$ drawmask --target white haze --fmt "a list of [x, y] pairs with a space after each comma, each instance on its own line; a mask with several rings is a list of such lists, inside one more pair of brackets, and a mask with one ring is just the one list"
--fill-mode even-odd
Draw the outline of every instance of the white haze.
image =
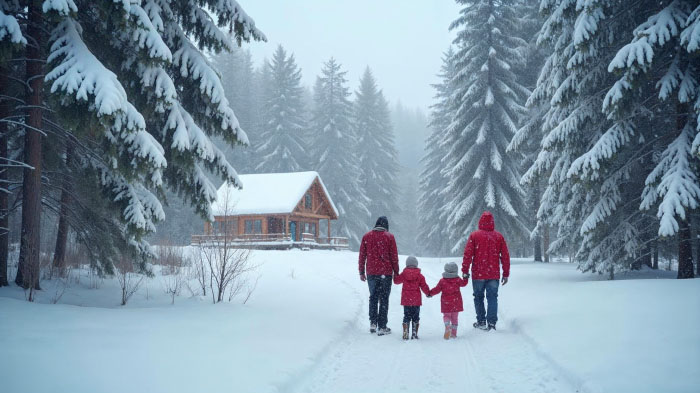
[[362, 0], [350, 1], [328, 0], [256, 0], [243, 3], [247, 13], [255, 19], [257, 26], [267, 35], [268, 43], [243, 44], [251, 49], [257, 65], [263, 59], [271, 56], [278, 44], [282, 44], [287, 50], [294, 53], [303, 74], [303, 84], [312, 86], [324, 62], [333, 56], [342, 64], [353, 92], [366, 66], [371, 66], [380, 87], [391, 102], [401, 102], [409, 107], [419, 107], [425, 110], [431, 105], [434, 92], [430, 85], [437, 81], [436, 75], [440, 69], [442, 54], [452, 42], [454, 35], [448, 31], [449, 24], [458, 16], [459, 8], [452, 0], [431, 1], [403, 0]]

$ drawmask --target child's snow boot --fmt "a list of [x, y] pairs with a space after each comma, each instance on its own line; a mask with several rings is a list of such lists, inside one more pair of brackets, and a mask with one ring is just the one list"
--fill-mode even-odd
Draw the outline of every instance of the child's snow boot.
[[419, 323], [417, 322], [413, 322], [412, 325], [412, 332], [411, 339], [418, 339], [418, 333]]
[[407, 323], [403, 323], [403, 340], [408, 340], [409, 338], [409, 324]]
[[451, 328], [451, 324], [450, 322], [446, 322], [445, 324], [445, 328], [444, 339], [447, 340], [450, 338], [452, 329]]
[[457, 330], [457, 325], [452, 325], [451, 333], [450, 338], [456, 338]]

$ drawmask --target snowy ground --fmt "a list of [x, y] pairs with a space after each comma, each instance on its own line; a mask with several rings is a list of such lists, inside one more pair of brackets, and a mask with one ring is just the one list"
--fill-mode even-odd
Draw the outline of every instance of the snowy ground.
[[[4, 391], [51, 392], [367, 392], [455, 392], [692, 392], [700, 383], [700, 280], [673, 280], [667, 272], [646, 272], [611, 282], [579, 273], [569, 264], [537, 264], [516, 260], [512, 269], [511, 282], [500, 290], [500, 319], [498, 332], [474, 331], [470, 284], [463, 292], [466, 309], [460, 316], [459, 339], [445, 342], [438, 298], [425, 299], [421, 314], [421, 341], [402, 342], [399, 333], [401, 322], [400, 285], [392, 290], [389, 324], [396, 333], [381, 338], [367, 333], [367, 287], [357, 277], [355, 252], [256, 251], [255, 261], [262, 264], [259, 285], [250, 302], [212, 305], [209, 299], [181, 297], [171, 306], [158, 275], [124, 307], [118, 307], [118, 286], [109, 279], [93, 290], [86, 278], [70, 287], [58, 305], [26, 302], [17, 287], [0, 288], [0, 380]], [[418, 258], [430, 286], [437, 284], [443, 260]], [[38, 300], [49, 304], [56, 293], [49, 281]]]

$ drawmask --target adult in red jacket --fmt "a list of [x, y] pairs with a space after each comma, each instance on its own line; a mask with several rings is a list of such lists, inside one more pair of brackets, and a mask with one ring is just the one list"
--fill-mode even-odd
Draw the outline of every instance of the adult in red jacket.
[[360, 247], [359, 258], [359, 272], [361, 281], [367, 281], [370, 293], [369, 304], [370, 333], [376, 332], [380, 335], [388, 334], [392, 331], [387, 327], [389, 299], [392, 283], [392, 276], [399, 273], [397, 248], [395, 238], [389, 231], [388, 219], [384, 215], [378, 219], [374, 228], [363, 236]]
[[[503, 271], [502, 284], [505, 285], [508, 281], [510, 270], [510, 258], [506, 242], [502, 234], [495, 230], [494, 216], [486, 210], [479, 219], [478, 230], [470, 234], [465, 247], [462, 268], [464, 278], [469, 278], [469, 272], [471, 268], [473, 293], [477, 321], [474, 323], [474, 327], [486, 330], [495, 329], [497, 318], [497, 311], [498, 305], [497, 301], [499, 282], [501, 278], [501, 266]], [[488, 312], [484, 306], [484, 292], [488, 305]]]

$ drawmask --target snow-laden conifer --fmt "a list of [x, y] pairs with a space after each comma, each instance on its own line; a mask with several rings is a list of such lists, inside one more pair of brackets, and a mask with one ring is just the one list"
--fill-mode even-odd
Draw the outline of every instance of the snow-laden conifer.
[[452, 94], [453, 116], [445, 142], [448, 148], [445, 163], [444, 174], [449, 180], [444, 208], [448, 215], [448, 226], [461, 240], [453, 246], [453, 251], [461, 248], [468, 234], [475, 229], [483, 211], [490, 210], [496, 217], [499, 228], [508, 235], [514, 236], [529, 232], [518, 212], [523, 210], [524, 191], [519, 184], [520, 175], [516, 162], [506, 152], [506, 148], [513, 135], [517, 131], [520, 118], [525, 111], [524, 104], [529, 91], [519, 83], [513, 69], [525, 65], [522, 50], [527, 42], [517, 37], [518, 18], [514, 10], [514, 3], [485, 0], [475, 1], [457, 1], [464, 6], [460, 17], [452, 23], [451, 28], [457, 29], [454, 88]]
[[398, 170], [397, 153], [394, 142], [394, 136], [387, 102], [381, 90], [378, 89], [374, 76], [368, 66], [361, 78], [359, 88], [355, 93], [353, 124], [357, 141], [357, 148], [356, 155], [359, 161], [360, 171], [360, 184], [369, 202], [368, 207], [371, 217], [390, 216], [397, 211], [397, 191], [396, 178]]
[[311, 154], [312, 163], [323, 179], [339, 212], [340, 217], [335, 227], [335, 235], [349, 237], [351, 247], [358, 248], [361, 237], [371, 224], [370, 213], [367, 207], [369, 200], [360, 187], [360, 172], [358, 159], [355, 154], [357, 147], [357, 140], [351, 123], [352, 105], [348, 98], [350, 94], [345, 76], [346, 72], [341, 70], [341, 65], [332, 58], [325, 63], [321, 73], [316, 82], [314, 92], [314, 101], [315, 105], [312, 123], [313, 135]]
[[306, 118], [302, 101], [303, 89], [301, 85], [301, 71], [296, 64], [293, 53], [289, 55], [280, 44], [269, 62], [265, 64], [270, 77], [269, 87], [265, 93], [262, 128], [259, 144], [256, 148], [256, 159], [258, 163], [255, 169], [256, 173], [296, 172], [308, 168], [307, 148], [304, 134], [307, 130]]

